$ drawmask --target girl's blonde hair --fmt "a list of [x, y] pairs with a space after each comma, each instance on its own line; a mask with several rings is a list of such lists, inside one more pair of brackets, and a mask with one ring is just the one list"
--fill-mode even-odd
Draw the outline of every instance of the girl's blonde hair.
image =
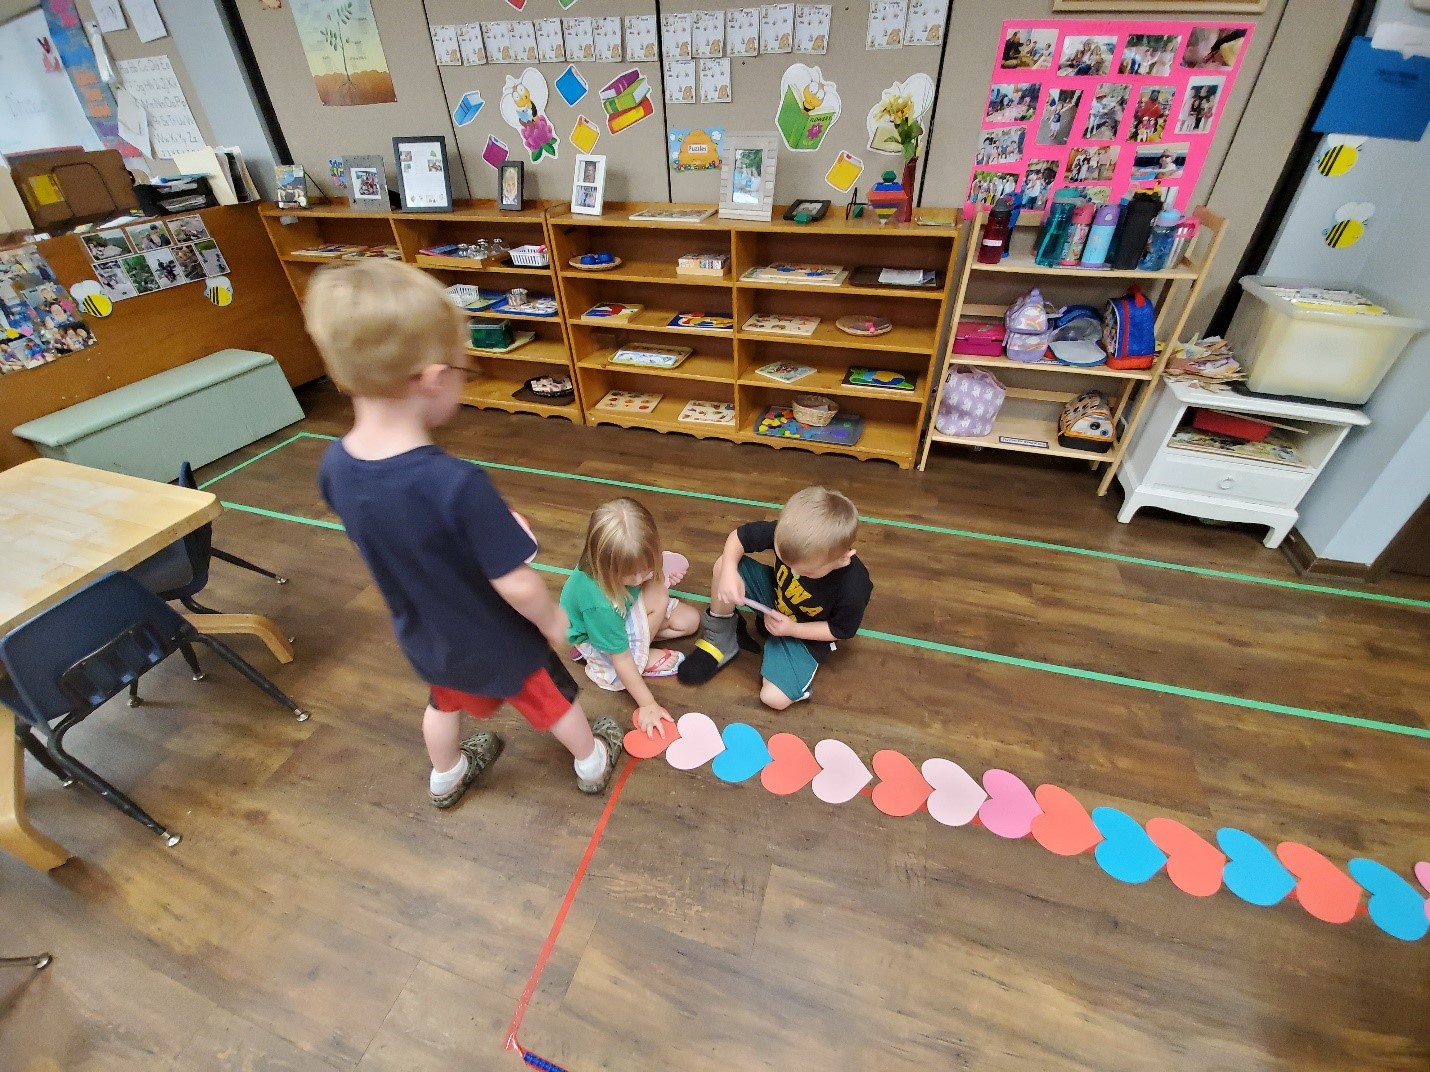
[[624, 578], [649, 572], [658, 573], [662, 568], [661, 547], [654, 518], [644, 505], [631, 498], [619, 498], [601, 505], [591, 514], [579, 569], [594, 580], [616, 609], [624, 614], [627, 594]]

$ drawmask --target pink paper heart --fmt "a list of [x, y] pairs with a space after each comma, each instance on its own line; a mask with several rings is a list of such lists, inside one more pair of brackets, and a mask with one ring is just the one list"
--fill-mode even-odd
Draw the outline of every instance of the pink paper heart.
[[[1417, 863], [1414, 868], [1414, 873], [1422, 887], [1430, 894], [1430, 861], [1422, 861]], [[1430, 918], [1430, 900], [1427, 900], [1425, 907], [1427, 918]]]
[[996, 768], [984, 772], [983, 786], [989, 797], [979, 808], [978, 816], [985, 827], [998, 836], [1010, 839], [1024, 838], [1031, 832], [1032, 822], [1042, 811], [1032, 792], [1023, 781], [1011, 773]]
[[709, 716], [696, 712], [688, 712], [680, 717], [677, 723], [680, 737], [669, 745], [665, 752], [665, 757], [672, 767], [683, 770], [692, 770], [709, 762], [725, 750], [719, 729]]
[[847, 744], [837, 740], [827, 739], [818, 742], [813, 750], [822, 771], [812, 780], [812, 789], [817, 798], [827, 803], [836, 804], [844, 803], [852, 799], [872, 780], [873, 775], [860, 758]]
[[966, 825], [973, 819], [988, 795], [971, 775], [955, 762], [941, 758], [931, 758], [923, 763], [921, 769], [924, 778], [934, 788], [925, 804], [930, 816], [943, 825], [954, 826]]

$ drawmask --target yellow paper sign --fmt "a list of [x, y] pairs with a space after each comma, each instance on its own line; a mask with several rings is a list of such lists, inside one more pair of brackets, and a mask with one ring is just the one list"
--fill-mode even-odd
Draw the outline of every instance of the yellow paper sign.
[[826, 174], [825, 181], [840, 193], [848, 193], [860, 177], [864, 169], [863, 161], [846, 151], [840, 151], [839, 155]]
[[28, 181], [31, 195], [36, 205], [43, 206], [64, 202], [64, 194], [56, 179], [52, 175], [46, 174], [32, 176]]
[[600, 135], [599, 129], [584, 115], [578, 115], [574, 126], [568, 140], [583, 154], [589, 154], [595, 146]]

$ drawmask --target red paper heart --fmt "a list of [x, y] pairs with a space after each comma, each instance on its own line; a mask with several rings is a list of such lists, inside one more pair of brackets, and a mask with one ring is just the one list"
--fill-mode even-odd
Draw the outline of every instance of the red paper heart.
[[1150, 838], [1168, 857], [1166, 871], [1169, 879], [1182, 891], [1192, 896], [1212, 896], [1222, 887], [1223, 870], [1227, 861], [1226, 855], [1184, 824], [1168, 818], [1158, 817], [1147, 821], [1145, 828]]
[[1361, 887], [1349, 876], [1322, 854], [1299, 843], [1285, 842], [1277, 846], [1276, 854], [1281, 863], [1299, 880], [1294, 894], [1305, 910], [1314, 917], [1330, 923], [1345, 923], [1353, 918], [1360, 903]]
[[876, 808], [887, 815], [900, 817], [912, 814], [925, 804], [933, 788], [923, 777], [918, 767], [902, 753], [885, 749], [874, 754], [871, 766], [882, 781], [872, 790], [872, 800]]
[[765, 744], [773, 760], [760, 773], [761, 784], [770, 792], [779, 795], [789, 795], [804, 789], [820, 771], [821, 767], [810, 748], [804, 740], [792, 734], [781, 732], [771, 736]]
[[1094, 823], [1086, 809], [1074, 795], [1058, 786], [1044, 783], [1035, 790], [1034, 797], [1043, 812], [1032, 819], [1031, 832], [1034, 839], [1047, 850], [1063, 856], [1074, 856], [1090, 850], [1103, 840], [1103, 836]]
[[[623, 741], [625, 751], [636, 759], [649, 759], [661, 755], [669, 745], [680, 737], [679, 729], [674, 721], [662, 720], [665, 736], [661, 736], [658, 729], [652, 738], [637, 726], [626, 734]], [[634, 714], [631, 721], [635, 724]]]

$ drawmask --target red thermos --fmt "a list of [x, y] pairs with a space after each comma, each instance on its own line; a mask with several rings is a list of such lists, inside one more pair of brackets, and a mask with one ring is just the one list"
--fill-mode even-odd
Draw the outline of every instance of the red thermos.
[[1011, 200], [1006, 197], [999, 197], [984, 228], [977, 253], [978, 262], [986, 264], [999, 264], [1010, 237], [1012, 208]]

